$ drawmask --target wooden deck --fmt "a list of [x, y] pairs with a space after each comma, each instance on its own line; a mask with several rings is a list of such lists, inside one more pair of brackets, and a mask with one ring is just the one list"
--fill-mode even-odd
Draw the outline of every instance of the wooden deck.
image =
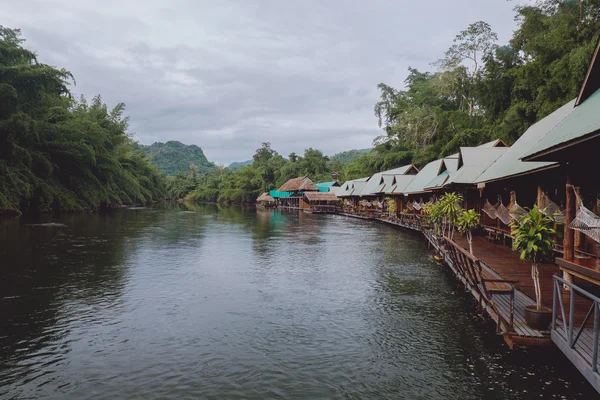
[[[473, 237], [473, 250], [476, 256], [487, 266], [497, 273], [501, 278], [517, 281], [518, 291], [522, 292], [531, 300], [531, 304], [534, 305], [535, 296], [531, 274], [531, 263], [519, 259], [517, 253], [506, 247], [499, 244], [493, 244], [481, 237]], [[553, 305], [553, 275], [560, 275], [560, 271], [559, 266], [552, 264], [538, 264], [538, 268], [540, 272], [540, 280], [543, 305], [551, 309]], [[585, 317], [589, 308], [589, 302], [578, 295], [575, 299], [575, 321], [581, 323]], [[464, 237], [457, 235], [454, 240], [465, 248], [468, 248], [468, 243]], [[569, 292], [562, 292], [563, 303], [568, 307], [570, 300]]]

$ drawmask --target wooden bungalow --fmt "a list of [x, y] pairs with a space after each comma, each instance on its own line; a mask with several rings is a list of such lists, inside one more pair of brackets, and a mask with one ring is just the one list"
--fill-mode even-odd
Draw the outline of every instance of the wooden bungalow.
[[289, 180], [280, 187], [277, 192], [286, 194], [285, 196], [281, 196], [278, 200], [278, 205], [283, 208], [296, 209], [306, 208], [306, 204], [304, 204], [303, 197], [304, 193], [309, 192], [319, 192], [319, 188], [307, 177], [304, 176], [295, 178]]
[[407, 212], [411, 213], [415, 211], [413, 205], [415, 203], [419, 204], [429, 201], [432, 194], [430, 190], [426, 189], [427, 185], [442, 172], [443, 159], [439, 159], [426, 164], [403, 189], [396, 189], [394, 193], [403, 195], [400, 199], [400, 210], [403, 212]]
[[[554, 162], [525, 162], [520, 159], [531, 147], [543, 137], [567, 115], [573, 104], [569, 103], [533, 125], [509, 148], [502, 154], [484, 171], [473, 181], [478, 187], [481, 221], [488, 231], [498, 239], [510, 237], [508, 225], [510, 221], [510, 213], [516, 213], [524, 207], [531, 207], [535, 204], [545, 205], [551, 201], [556, 204], [558, 208], [564, 208], [564, 189], [560, 190], [563, 185], [557, 184], [562, 181], [557, 171], [558, 164]], [[496, 211], [499, 207], [503, 216], [499, 219]], [[557, 235], [556, 241], [560, 246], [562, 235]], [[508, 210], [509, 216], [507, 219], [505, 210]], [[557, 225], [562, 222], [557, 218]]]
[[299, 207], [304, 211], [315, 213], [334, 213], [340, 211], [340, 200], [335, 193], [329, 192], [305, 192]]
[[259, 206], [267, 208], [275, 207], [276, 206], [276, 202], [275, 200], [269, 193], [265, 192], [260, 195], [256, 200]]
[[[377, 173], [367, 179], [361, 186], [360, 191], [354, 190], [350, 196], [354, 203], [363, 203], [360, 207], [361, 211], [371, 216], [378, 216], [386, 212], [387, 206], [385, 203], [385, 198], [393, 194], [398, 180], [406, 181], [406, 179], [412, 179], [420, 171], [412, 164]], [[411, 178], [397, 178], [401, 176], [407, 176]]]
[[348, 180], [341, 185], [339, 189], [334, 189], [337, 196], [342, 200], [343, 204], [343, 208], [345, 212], [355, 212], [358, 205], [358, 196], [353, 193], [360, 193], [364, 184], [368, 181], [369, 177], [365, 177], [352, 180]]
[[598, 213], [598, 193], [600, 189], [600, 178], [596, 172], [598, 164], [596, 159], [600, 149], [600, 62], [597, 58], [600, 47], [599, 40], [577, 97], [534, 125], [501, 157], [478, 179], [483, 193], [492, 191], [509, 193], [509, 209], [515, 203], [530, 205], [536, 201], [540, 207], [551, 206], [557, 222], [562, 224], [563, 241], [558, 241], [556, 261], [563, 273], [563, 278], [555, 276], [551, 290], [553, 294], [553, 319], [551, 327], [551, 339], [595, 388], [600, 392], [600, 375], [598, 371], [598, 351], [600, 344], [600, 264], [598, 260], [600, 237], [600, 217]]
[[600, 286], [600, 263], [597, 259], [600, 239], [600, 216], [598, 216], [598, 194], [600, 190], [600, 177], [597, 172], [600, 147], [600, 62], [597, 58], [600, 45], [599, 40], [577, 98], [563, 106], [565, 116], [523, 154], [522, 159], [525, 163], [536, 162], [552, 163], [556, 168], [553, 178], [563, 187], [565, 199], [564, 252], [557, 261], [568, 277], [577, 276], [582, 279]]

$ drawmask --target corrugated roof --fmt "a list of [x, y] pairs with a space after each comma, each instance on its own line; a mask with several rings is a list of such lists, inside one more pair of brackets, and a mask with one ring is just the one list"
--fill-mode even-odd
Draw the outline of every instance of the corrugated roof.
[[460, 154], [458, 162], [461, 167], [450, 178], [444, 185], [457, 184], [471, 184], [495, 162], [501, 156], [509, 150], [505, 147], [461, 147]]
[[282, 192], [275, 190], [270, 190], [269, 193], [273, 198], [286, 198], [290, 197], [293, 193], [294, 192]]
[[415, 175], [413, 180], [407, 186], [403, 191], [396, 190], [395, 193], [399, 193], [408, 194], [426, 192], [425, 186], [430, 182], [437, 176], [441, 166], [442, 159], [438, 159], [429, 163], [419, 171], [419, 173]]
[[426, 189], [430, 189], [443, 186], [451, 176], [455, 175], [458, 167], [458, 161], [459, 153], [450, 156], [442, 159], [442, 163], [440, 166], [440, 173], [430, 182], [425, 186]]
[[398, 194], [402, 194], [403, 192], [408, 186], [416, 177], [418, 174], [416, 175], [395, 175], [396, 183], [396, 184], [391, 193]]
[[344, 191], [343, 188], [344, 187], [336, 186], [331, 186], [329, 190], [330, 192], [335, 194], [338, 195]]
[[336, 194], [340, 197], [345, 197], [349, 196], [355, 191], [355, 187], [357, 183], [361, 183], [360, 186], [362, 188], [364, 183], [370, 178], [368, 177], [363, 177], [365, 178], [360, 178], [343, 182], [345, 183], [340, 186], [341, 190], [340, 189]]
[[331, 182], [326, 182], [316, 183], [315, 185], [319, 190], [321, 192], [329, 192], [332, 187], [340, 186], [339, 185], [337, 181], [329, 181]]
[[367, 195], [379, 193], [383, 190], [383, 186], [385, 185], [383, 175], [382, 173], [377, 173], [372, 175], [366, 183], [362, 189], [360, 195]]
[[500, 139], [495, 139], [495, 140], [488, 142], [478, 146], [476, 146], [482, 148], [499, 147], [509, 147]]
[[560, 108], [563, 108], [568, 105], [572, 105], [571, 112], [546, 134], [542, 137], [522, 155], [522, 158], [529, 157], [537, 153], [543, 152], [552, 148], [583, 137], [600, 129], [600, 90], [598, 90], [575, 108], [574, 105], [575, 100]]
[[409, 165], [402, 166], [397, 168], [381, 172], [382, 174], [403, 175], [412, 172], [414, 172], [412, 173], [420, 171], [413, 164], [409, 164]]
[[486, 182], [504, 179], [517, 175], [528, 173], [543, 168], [547, 168], [557, 164], [550, 162], [525, 162], [520, 160], [532, 147], [536, 143], [573, 111], [573, 107], [575, 100], [573, 100], [558, 109], [533, 125], [501, 156], [484, 172], [477, 178], [474, 183]]
[[368, 182], [362, 181], [355, 181], [353, 185], [354, 187], [350, 194], [350, 196], [359, 196], [362, 194], [363, 190], [363, 189], [367, 183]]

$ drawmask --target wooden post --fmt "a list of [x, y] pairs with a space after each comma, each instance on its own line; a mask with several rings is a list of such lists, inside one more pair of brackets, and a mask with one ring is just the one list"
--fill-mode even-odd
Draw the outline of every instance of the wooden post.
[[538, 208], [541, 208], [543, 193], [543, 191], [541, 185], [538, 185], [537, 196], [537, 204]]
[[564, 239], [563, 243], [564, 249], [564, 259], [570, 261], [574, 260], [574, 231], [569, 228], [569, 224], [573, 221], [575, 214], [575, 198], [573, 190], [571, 186], [571, 178], [570, 174], [567, 175], [566, 194], [566, 219], [564, 229]]
[[[576, 250], [583, 251], [584, 249], [584, 245], [585, 241], [584, 240], [583, 233], [579, 231], [575, 231], [574, 234], [574, 246]], [[577, 202], [575, 197], [575, 216], [579, 209], [579, 202]], [[576, 187], [575, 190], [578, 196], [581, 198], [581, 196], [580, 187]]]
[[[510, 199], [508, 208], [509, 210], [510, 211], [517, 201], [517, 199], [516, 190], [515, 192], [514, 190], [510, 192]], [[511, 231], [512, 234], [516, 228], [511, 225], [513, 224], [510, 224], [509, 227]]]

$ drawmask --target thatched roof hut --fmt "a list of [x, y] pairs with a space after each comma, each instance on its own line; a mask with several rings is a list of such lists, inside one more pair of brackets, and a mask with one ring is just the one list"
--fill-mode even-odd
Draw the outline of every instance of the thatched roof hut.
[[304, 199], [308, 201], [309, 203], [312, 202], [316, 201], [325, 202], [334, 202], [339, 200], [335, 193], [329, 192], [308, 192], [304, 193]]
[[263, 193], [258, 197], [256, 201], [258, 202], [262, 202], [271, 203], [275, 202], [275, 199], [266, 192], [264, 193]]
[[281, 186], [278, 190], [280, 192], [300, 192], [313, 191], [318, 192], [319, 188], [307, 177], [304, 176], [295, 178], [289, 180]]

